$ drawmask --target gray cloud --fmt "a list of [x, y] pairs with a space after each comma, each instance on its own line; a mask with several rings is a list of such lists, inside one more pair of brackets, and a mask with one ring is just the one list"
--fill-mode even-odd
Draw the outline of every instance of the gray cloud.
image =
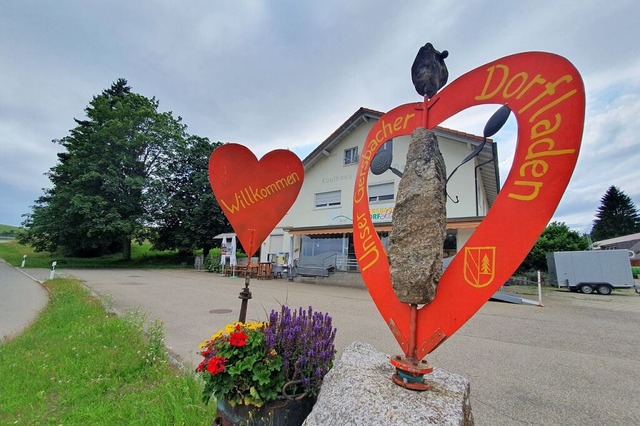
[[[17, 224], [49, 181], [42, 175], [54, 165], [59, 147], [50, 140], [66, 136], [91, 99], [118, 78], [126, 78], [136, 92], [159, 99], [161, 108], [183, 117], [191, 133], [222, 141], [234, 141], [247, 145], [259, 156], [275, 148], [289, 148], [303, 157], [361, 106], [385, 111], [403, 103], [418, 101], [409, 77], [410, 66], [419, 46], [430, 40], [439, 49], [449, 49], [450, 81], [481, 64], [514, 53], [532, 50], [550, 51], [567, 57], [581, 71], [587, 93], [587, 111], [583, 146], [574, 176], [554, 218], [587, 233], [599, 201], [609, 185], [617, 185], [640, 206], [640, 180], [638, 162], [640, 63], [637, 44], [640, 32], [635, 21], [640, 12], [637, 2], [593, 0], [588, 1], [490, 2], [411, 1], [395, 3], [378, 0], [345, 2], [216, 2], [204, 1], [151, 3], [114, 0], [95, 4], [80, 1], [34, 2], [4, 1], [0, 22], [0, 62], [4, 81], [0, 85], [0, 223]], [[475, 108], [444, 123], [451, 128], [479, 134], [493, 108]], [[510, 123], [494, 138], [499, 146], [501, 177], [507, 177], [515, 145], [515, 123]]]

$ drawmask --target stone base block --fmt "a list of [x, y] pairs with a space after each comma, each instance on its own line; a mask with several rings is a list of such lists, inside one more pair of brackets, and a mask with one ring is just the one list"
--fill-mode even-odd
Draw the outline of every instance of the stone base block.
[[470, 388], [469, 381], [461, 376], [449, 373], [438, 368], [426, 376], [431, 386], [429, 390], [422, 392], [408, 390], [393, 383], [391, 377], [395, 370], [389, 363], [389, 356], [375, 350], [371, 345], [355, 342], [348, 347], [325, 378], [319, 397], [311, 413], [304, 422], [305, 426], [352, 425], [474, 425], [470, 402]]

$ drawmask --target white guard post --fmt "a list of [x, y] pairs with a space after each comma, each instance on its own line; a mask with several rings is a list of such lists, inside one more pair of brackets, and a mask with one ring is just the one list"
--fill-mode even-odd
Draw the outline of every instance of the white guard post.
[[539, 270], [537, 271], [538, 283], [537, 281], [538, 287], [538, 306], [542, 307], [544, 306], [542, 303], [542, 296], [541, 277], [541, 271]]
[[51, 270], [49, 279], [54, 279], [55, 277], [55, 270], [57, 263], [57, 261], [53, 261], [51, 266]]

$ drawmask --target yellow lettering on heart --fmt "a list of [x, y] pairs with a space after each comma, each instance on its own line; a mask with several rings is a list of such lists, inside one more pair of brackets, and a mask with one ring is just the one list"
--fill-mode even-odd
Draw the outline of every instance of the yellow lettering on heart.
[[[562, 93], [558, 89], [570, 84], [573, 80], [573, 75], [563, 75], [554, 81], [549, 81], [540, 74], [536, 74], [531, 80], [527, 72], [521, 71], [512, 76], [509, 67], [503, 64], [497, 64], [487, 68], [487, 78], [480, 95], [476, 96], [475, 100], [495, 100], [506, 104], [510, 98], [520, 99], [528, 93], [534, 97], [518, 110], [518, 114], [531, 114], [528, 118], [528, 123], [533, 123], [543, 114], [547, 112], [553, 112], [554, 108], [577, 93], [577, 89], [573, 88]], [[561, 127], [562, 117], [560, 113], [556, 112], [551, 119], [543, 118], [531, 127], [530, 140], [525, 161], [518, 169], [518, 174], [521, 179], [514, 181], [514, 188], [508, 193], [508, 197], [521, 201], [531, 201], [537, 198], [544, 185], [543, 178], [550, 169], [548, 157], [564, 155], [576, 155], [576, 149], [555, 149], [555, 141], [550, 137]], [[544, 98], [550, 98], [547, 103], [540, 104]]]
[[365, 192], [365, 185], [364, 187], [365, 178], [369, 170], [369, 164], [375, 154], [378, 147], [389, 139], [393, 138], [395, 134], [403, 130], [407, 129], [410, 121], [415, 115], [413, 112], [396, 118], [393, 123], [387, 122], [383, 119], [380, 123], [381, 129], [376, 132], [375, 137], [366, 143], [365, 144], [365, 149], [361, 157], [362, 166], [360, 168], [361, 172], [358, 181], [357, 189], [354, 198], [354, 202], [358, 203], [363, 199]]
[[299, 176], [295, 171], [289, 175], [277, 180], [276, 181], [261, 188], [254, 188], [250, 185], [234, 193], [233, 197], [233, 201], [228, 202], [223, 199], [219, 199], [221, 204], [229, 214], [233, 214], [239, 211], [259, 202], [292, 185], [301, 181]]
[[359, 236], [362, 241], [363, 254], [358, 259], [359, 264], [362, 265], [365, 259], [367, 259], [367, 264], [361, 267], [361, 271], [365, 271], [375, 264], [379, 258], [379, 251], [374, 243], [372, 234], [376, 231], [372, 227], [367, 221], [365, 214], [362, 213], [357, 216], [357, 226], [359, 230]]

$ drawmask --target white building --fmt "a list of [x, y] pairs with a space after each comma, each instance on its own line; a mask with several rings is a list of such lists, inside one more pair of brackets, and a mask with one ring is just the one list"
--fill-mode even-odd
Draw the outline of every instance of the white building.
[[630, 256], [630, 261], [632, 266], [640, 266], [640, 233], [627, 235], [605, 240], [597, 241], [593, 243], [593, 249], [613, 250], [616, 249], [626, 249], [633, 252], [633, 256]]
[[[296, 260], [299, 268], [313, 266], [340, 271], [358, 271], [352, 236], [352, 202], [358, 158], [370, 129], [383, 113], [361, 107], [342, 125], [303, 160], [305, 173], [304, 182], [297, 200], [261, 247], [261, 262], [277, 253]], [[478, 225], [496, 198], [499, 188], [497, 149], [490, 139], [478, 156], [461, 167], [448, 183], [447, 222], [447, 237], [445, 241], [445, 255], [451, 255], [461, 248]], [[380, 175], [369, 174], [369, 196], [372, 219], [379, 235], [386, 246], [391, 228], [395, 200], [400, 177], [388, 170]], [[482, 141], [481, 137], [438, 127], [435, 131], [449, 174]], [[392, 167], [402, 173], [410, 138], [405, 136], [389, 140], [381, 149], [391, 150], [393, 157]]]

